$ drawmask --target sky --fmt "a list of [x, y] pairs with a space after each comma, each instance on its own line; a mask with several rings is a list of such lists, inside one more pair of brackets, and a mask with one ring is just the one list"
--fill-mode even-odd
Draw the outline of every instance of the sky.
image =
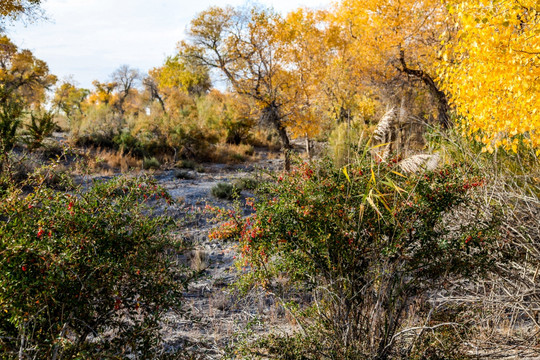
[[[18, 47], [31, 50], [36, 57], [47, 62], [52, 73], [58, 76], [60, 80], [72, 77], [80, 87], [91, 89], [93, 80], [105, 81], [115, 69], [124, 64], [137, 68], [145, 73], [150, 69], [161, 65], [167, 56], [174, 54], [177, 42], [184, 38], [186, 29], [191, 19], [210, 6], [244, 5], [246, 0], [49, 0], [45, 0], [42, 6], [49, 20], [41, 20], [31, 24], [16, 23], [7, 28], [7, 34]], [[284, 14], [299, 7], [325, 8], [331, 0], [258, 0], [258, 3], [269, 6]]]

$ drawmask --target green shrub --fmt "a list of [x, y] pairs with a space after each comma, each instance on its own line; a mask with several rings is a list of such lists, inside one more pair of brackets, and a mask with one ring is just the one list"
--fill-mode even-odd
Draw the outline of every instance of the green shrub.
[[185, 160], [180, 160], [176, 165], [177, 167], [185, 169], [189, 169], [194, 170], [197, 168], [197, 164], [196, 162], [192, 160], [188, 160], [184, 159]]
[[361, 142], [363, 138], [367, 136], [367, 127], [357, 119], [350, 124], [346, 123], [338, 124], [335, 129], [331, 132], [328, 140], [329, 144], [329, 152], [334, 162], [338, 165], [345, 165], [354, 155], [358, 149], [358, 146]]
[[254, 121], [249, 118], [233, 118], [230, 116], [226, 115], [223, 121], [223, 125], [226, 130], [226, 143], [238, 145], [248, 140], [250, 136], [250, 132], [254, 126]]
[[502, 149], [497, 149], [492, 153], [481, 151], [484, 145], [473, 138], [466, 138], [456, 129], [442, 130], [436, 127], [429, 127], [425, 135], [427, 144], [431, 153], [437, 153], [441, 156], [443, 161], [466, 161], [481, 169], [487, 178], [492, 179], [492, 185], [500, 191], [523, 193], [518, 196], [526, 196], [535, 199], [540, 198], [540, 156], [536, 155], [534, 150], [526, 147], [520, 147], [516, 153]]
[[123, 120], [121, 116], [117, 114], [112, 106], [108, 105], [99, 105], [95, 106], [90, 106], [80, 120], [72, 123], [70, 128], [71, 134], [76, 144], [80, 146], [91, 146], [111, 149], [116, 148], [115, 137], [121, 133]]
[[53, 140], [41, 144], [41, 146], [38, 153], [41, 159], [46, 162], [48, 161], [57, 159], [65, 154], [65, 147], [59, 142]]
[[114, 141], [116, 145], [121, 152], [125, 154], [129, 153], [135, 156], [142, 157], [144, 152], [143, 147], [139, 140], [135, 137], [128, 131], [122, 131], [122, 133], [115, 137]]
[[193, 124], [188, 124], [186, 125], [181, 125], [172, 130], [170, 136], [170, 143], [174, 148], [179, 149], [178, 154], [183, 157], [188, 158], [192, 158], [204, 160], [210, 158], [212, 154], [212, 144], [216, 144], [219, 140], [218, 136], [214, 132], [209, 129], [203, 129], [198, 127]]
[[95, 133], [97, 134], [85, 135], [80, 135], [76, 137], [74, 144], [78, 147], [86, 147], [106, 149], [116, 149], [117, 147], [114, 141], [114, 136], [107, 134]]
[[144, 158], [143, 163], [143, 169], [147, 170], [152, 169], [159, 169], [161, 165], [159, 161], [154, 157], [150, 157], [152, 158]]
[[[17, 131], [19, 129], [24, 111], [24, 107], [22, 103], [19, 99], [15, 98], [8, 92], [1, 87], [0, 88], [0, 155], [8, 152], [14, 147], [18, 140]], [[3, 163], [0, 160], [0, 165]]]
[[27, 141], [29, 150], [32, 151], [42, 146], [43, 140], [51, 136], [57, 125], [54, 119], [54, 114], [51, 112], [44, 112], [40, 114], [31, 113], [31, 122], [26, 127], [28, 136]]
[[[256, 212], [253, 217], [228, 222], [231, 228], [223, 226], [211, 237], [218, 237], [221, 232], [227, 237], [236, 236], [242, 250], [241, 265], [252, 268], [242, 276], [244, 286], [261, 286], [276, 294], [286, 294], [292, 289], [312, 297], [314, 305], [306, 307], [301, 302], [292, 301], [293, 308], [300, 309], [296, 314], [308, 337], [298, 343], [306, 344], [305, 348], [290, 351], [302, 354], [291, 358], [306, 359], [333, 358], [337, 359], [386, 358], [399, 349], [397, 336], [408, 316], [406, 310], [413, 299], [421, 299], [438, 288], [445, 280], [480, 276], [488, 269], [498, 250], [496, 242], [499, 222], [498, 211], [483, 212], [471, 201], [471, 191], [485, 182], [467, 164], [456, 164], [418, 175], [405, 176], [397, 172], [397, 163], [382, 164], [365, 157], [343, 168], [336, 167], [328, 160], [314, 164], [302, 164], [291, 172], [280, 176], [273, 182], [261, 185], [253, 207]], [[459, 211], [466, 213], [459, 217]]]
[[244, 177], [246, 178], [242, 178], [235, 180], [234, 185], [235, 187], [241, 191], [244, 190], [255, 190], [257, 187], [259, 183], [257, 179], [249, 177]]
[[25, 156], [18, 156], [13, 152], [7, 152], [4, 157], [4, 168], [2, 172], [0, 172], [3, 177], [3, 181], [8, 185], [19, 184], [27, 180], [30, 175], [36, 170], [36, 163]]
[[178, 168], [185, 169], [189, 169], [194, 170], [200, 173], [204, 173], [205, 171], [205, 167], [192, 160], [187, 159], [183, 159], [183, 160], [178, 161], [176, 165]]
[[218, 184], [214, 186], [211, 190], [212, 195], [220, 199], [224, 199], [231, 200], [239, 196], [240, 191], [233, 185], [228, 183], [218, 183]]
[[169, 234], [170, 219], [152, 214], [146, 201], [169, 201], [168, 196], [149, 178], [117, 178], [108, 182], [95, 182], [87, 191], [77, 187], [69, 193], [57, 192], [44, 185], [47, 171], [42, 171], [41, 175], [28, 183], [34, 190], [30, 195], [12, 187], [0, 202], [0, 308], [0, 346], [2, 359], [44, 359], [123, 358], [131, 353], [139, 358], [152, 358], [160, 348], [158, 326], [164, 312], [180, 308], [181, 284], [187, 282], [187, 273], [172, 265], [166, 251], [177, 246]]

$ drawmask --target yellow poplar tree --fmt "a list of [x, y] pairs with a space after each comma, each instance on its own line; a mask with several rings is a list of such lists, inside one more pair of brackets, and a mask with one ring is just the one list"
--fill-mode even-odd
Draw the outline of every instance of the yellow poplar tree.
[[91, 93], [88, 99], [91, 104], [101, 105], [102, 104], [106, 106], [113, 104], [117, 101], [117, 97], [113, 92], [117, 84], [114, 82], [105, 83], [107, 82], [99, 82], [98, 80], [94, 80], [92, 83], [95, 88], [95, 91]]
[[72, 81], [64, 81], [55, 91], [53, 101], [53, 106], [63, 112], [70, 121], [76, 116], [81, 116], [84, 112], [84, 102], [90, 93], [88, 89], [78, 88]]
[[284, 110], [287, 115], [286, 124], [294, 137], [303, 136], [310, 138], [317, 135], [321, 129], [321, 113], [320, 109], [321, 81], [328, 66], [330, 56], [325, 39], [324, 28], [320, 28], [325, 13], [306, 9], [299, 9], [288, 14], [285, 18], [280, 20], [277, 27], [277, 36], [284, 49], [284, 61], [290, 70], [289, 75], [292, 80], [284, 93], [288, 100], [284, 102]]
[[178, 49], [178, 53], [174, 56], [167, 57], [163, 66], [151, 70], [150, 75], [155, 79], [159, 89], [173, 88], [177, 88], [191, 95], [200, 95], [209, 91], [212, 86], [208, 68], [201, 64], [196, 62], [186, 54], [180, 43]]
[[4, 94], [8, 94], [19, 97], [25, 104], [38, 108], [42, 105], [46, 98], [46, 91], [56, 83], [57, 79], [55, 75], [50, 74], [48, 66], [44, 61], [36, 58], [30, 50], [20, 49], [6, 36], [0, 36], [0, 91]]
[[386, 83], [392, 82], [397, 78], [408, 79], [420, 83], [428, 89], [437, 103], [439, 121], [443, 127], [449, 126], [448, 112], [449, 108], [446, 97], [436, 80], [436, 61], [442, 47], [440, 39], [448, 39], [452, 37], [453, 32], [448, 20], [447, 8], [441, 0], [344, 0], [335, 7], [336, 21], [341, 22], [344, 34], [348, 36], [354, 48], [356, 61], [356, 72], [363, 72], [363, 77], [373, 82]]
[[287, 126], [287, 120], [291, 107], [291, 102], [295, 102], [297, 98], [295, 83], [297, 79], [294, 75], [294, 70], [289, 67], [287, 56], [288, 49], [280, 37], [279, 28], [281, 16], [270, 9], [253, 6], [245, 9], [228, 7], [212, 7], [202, 12], [192, 21], [188, 31], [188, 43], [183, 44], [189, 56], [210, 68], [219, 69], [228, 81], [231, 88], [236, 93], [254, 100], [260, 109], [261, 120], [275, 128], [279, 135], [284, 149], [285, 161], [285, 168], [289, 169], [290, 163], [289, 152], [291, 148]]
[[452, 49], [448, 49], [444, 55], [445, 60], [439, 74], [444, 86], [461, 118], [460, 126], [465, 134], [474, 137], [485, 145], [484, 150], [491, 151], [498, 147], [517, 152], [520, 144], [534, 148], [540, 155], [540, 3], [535, 0], [467, 0], [452, 3], [451, 11], [457, 16], [459, 29], [458, 38]]

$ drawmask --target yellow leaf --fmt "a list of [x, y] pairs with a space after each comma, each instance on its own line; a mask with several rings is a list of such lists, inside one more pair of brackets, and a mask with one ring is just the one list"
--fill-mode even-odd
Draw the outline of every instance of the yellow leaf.
[[408, 177], [396, 171], [392, 170], [390, 171], [395, 174], [404, 178], [406, 178]]
[[346, 165], [342, 170], [347, 179], [349, 183], [351, 182], [347, 169]]

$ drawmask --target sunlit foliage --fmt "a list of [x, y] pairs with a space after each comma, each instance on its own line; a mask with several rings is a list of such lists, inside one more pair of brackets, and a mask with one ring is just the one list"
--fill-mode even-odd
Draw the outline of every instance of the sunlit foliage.
[[77, 87], [73, 82], [68, 81], [64, 81], [55, 91], [53, 100], [53, 104], [56, 108], [60, 110], [66, 115], [68, 119], [72, 119], [75, 115], [82, 115], [84, 111], [83, 107], [84, 101], [89, 95], [89, 90]]
[[540, 98], [538, 93], [540, 86], [540, 7], [537, 1], [525, 0], [519, 2], [508, 0], [497, 1], [479, 0], [455, 1], [450, 11], [458, 17], [459, 32], [457, 41], [443, 55], [447, 61], [440, 75], [445, 90], [451, 94], [453, 103], [462, 120], [461, 125], [464, 134], [474, 137], [485, 145], [484, 150], [491, 151], [500, 146], [516, 153], [521, 145], [532, 146], [540, 155]]
[[193, 95], [200, 95], [208, 91], [211, 87], [210, 77], [208, 68], [200, 63], [195, 61], [191, 58], [187, 57], [184, 50], [180, 47], [176, 56], [168, 56], [163, 66], [150, 70], [150, 76], [155, 79], [160, 90], [164, 92], [171, 91], [171, 89], [178, 89]]
[[447, 9], [440, 0], [401, 1], [397, 0], [386, 1], [380, 0], [343, 0], [335, 10], [335, 21], [342, 26], [344, 39], [349, 42], [354, 54], [354, 71], [366, 81], [381, 83], [395, 82], [398, 78], [418, 82], [428, 90], [437, 106], [439, 123], [446, 128], [450, 125], [448, 115], [449, 108], [446, 97], [435, 80], [437, 59], [441, 44], [441, 39], [450, 39], [453, 33], [447, 21]]
[[29, 16], [31, 17], [36, 15], [40, 10], [39, 6], [42, 1], [40, 0], [2, 0], [0, 3], [0, 19], [4, 19], [7, 18], [11, 20], [15, 20], [23, 15]]
[[0, 36], [0, 86], [2, 89], [2, 93], [8, 93], [21, 99], [24, 99], [24, 103], [38, 107], [45, 101], [45, 93], [57, 80], [56, 76], [49, 73], [48, 65], [42, 60], [36, 58], [30, 50], [21, 50], [6, 36]]

